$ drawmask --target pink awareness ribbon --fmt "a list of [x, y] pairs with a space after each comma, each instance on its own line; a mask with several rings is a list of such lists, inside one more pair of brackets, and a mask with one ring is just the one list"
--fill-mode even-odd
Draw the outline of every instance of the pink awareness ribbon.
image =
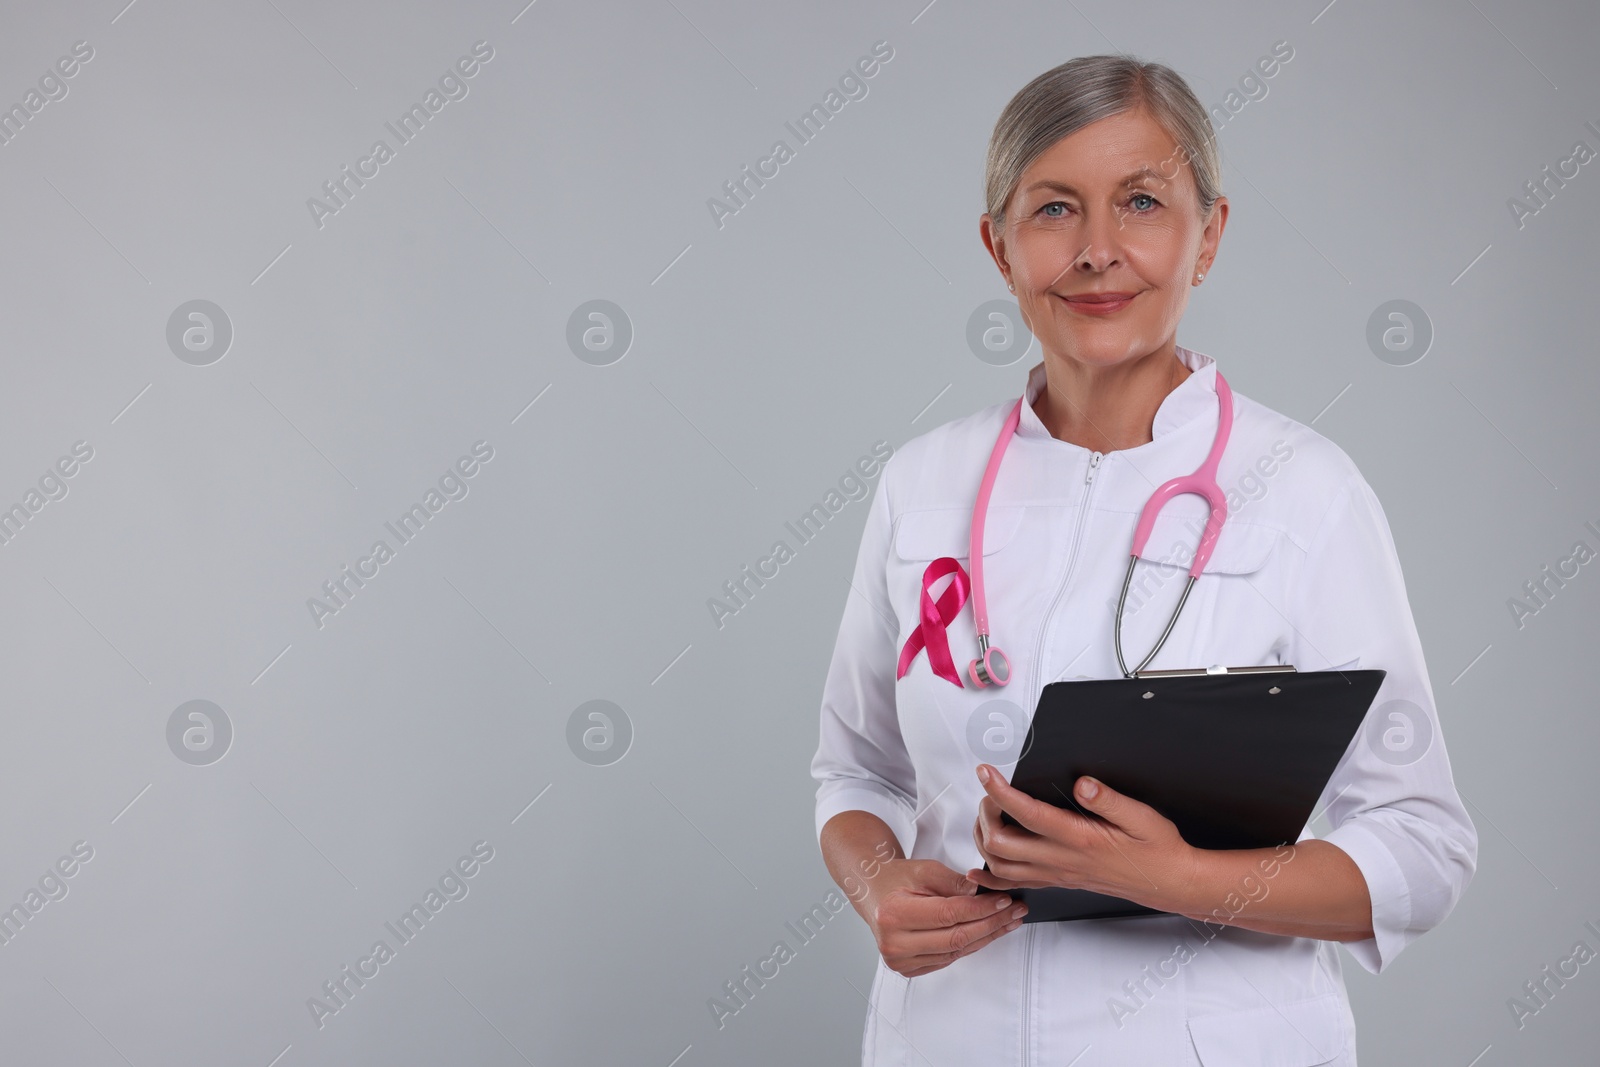
[[[931, 562], [925, 571], [920, 599], [920, 623], [907, 639], [899, 658], [897, 679], [904, 677], [918, 652], [926, 648], [930, 665], [934, 673], [959, 687], [964, 687], [950, 653], [946, 629], [957, 616], [968, 596], [969, 588], [968, 575], [955, 558], [943, 557]], [[953, 573], [954, 578], [936, 604], [928, 592], [937, 580]]]

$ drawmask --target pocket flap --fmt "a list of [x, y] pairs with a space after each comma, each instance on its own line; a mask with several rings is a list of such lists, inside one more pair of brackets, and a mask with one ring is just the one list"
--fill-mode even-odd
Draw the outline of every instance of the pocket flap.
[[1345, 1006], [1336, 993], [1290, 1003], [1189, 1017], [1188, 1027], [1201, 1063], [1207, 1067], [1312, 1067], [1332, 1061], [1346, 1049]]
[[[1229, 520], [1223, 526], [1203, 573], [1252, 573], [1263, 566], [1283, 535], [1275, 528]], [[1157, 518], [1140, 559], [1186, 571], [1190, 565], [1204, 528], [1205, 516], [1203, 508], [1199, 516], [1179, 514], [1176, 500]]]
[[[895, 540], [896, 555], [905, 560], [931, 560], [945, 556], [965, 560], [970, 552], [971, 511], [966, 509], [944, 508], [905, 513], [899, 517]], [[983, 556], [988, 557], [1011, 541], [1019, 526], [1024, 506], [989, 507], [983, 534]]]

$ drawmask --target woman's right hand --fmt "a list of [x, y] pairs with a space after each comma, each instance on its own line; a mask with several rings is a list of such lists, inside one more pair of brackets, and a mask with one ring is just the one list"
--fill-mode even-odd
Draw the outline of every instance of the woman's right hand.
[[976, 882], [934, 860], [897, 859], [884, 863], [873, 879], [872, 891], [855, 905], [872, 932], [886, 966], [908, 978], [938, 970], [1020, 926], [1028, 907], [1005, 893], [979, 893]]

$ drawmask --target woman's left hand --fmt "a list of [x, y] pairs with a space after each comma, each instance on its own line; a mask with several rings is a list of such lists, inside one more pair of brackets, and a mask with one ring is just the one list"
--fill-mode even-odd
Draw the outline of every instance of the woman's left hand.
[[[993, 766], [980, 763], [977, 773], [988, 795], [981, 799], [973, 837], [990, 870], [969, 870], [967, 878], [989, 889], [1060, 887], [1080, 888], [1121, 898], [1161, 910], [1182, 913], [1197, 872], [1200, 851], [1185, 843], [1174, 824], [1148, 805], [1117, 792], [1092, 777], [1079, 777], [1072, 798], [1061, 798], [1077, 811], [1039, 801], [1012, 787]], [[1004, 825], [999, 818], [1003, 810], [1020, 825]]]

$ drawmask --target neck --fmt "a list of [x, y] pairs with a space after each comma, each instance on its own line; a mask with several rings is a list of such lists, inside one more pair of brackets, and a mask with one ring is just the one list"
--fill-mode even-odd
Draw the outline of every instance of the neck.
[[1138, 359], [1113, 366], [1093, 366], [1045, 351], [1045, 387], [1033, 403], [1035, 413], [1053, 437], [1099, 453], [1135, 448], [1153, 440], [1153, 420], [1163, 399], [1193, 372], [1177, 358], [1174, 344]]

